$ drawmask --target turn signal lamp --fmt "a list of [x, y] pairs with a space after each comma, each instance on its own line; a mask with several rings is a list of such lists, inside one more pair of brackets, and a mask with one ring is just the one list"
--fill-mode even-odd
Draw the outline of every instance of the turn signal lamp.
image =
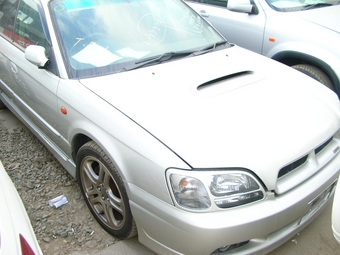
[[178, 204], [186, 208], [199, 210], [201, 209], [205, 209], [209, 208], [211, 204], [207, 191], [205, 187], [201, 181], [193, 177], [189, 177], [181, 175], [176, 174], [172, 174], [170, 177], [171, 185], [173, 190], [174, 196]]

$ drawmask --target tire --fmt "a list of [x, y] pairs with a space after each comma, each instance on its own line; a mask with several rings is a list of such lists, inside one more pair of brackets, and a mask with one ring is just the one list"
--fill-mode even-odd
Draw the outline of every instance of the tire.
[[299, 71], [316, 80], [323, 84], [327, 87], [334, 91], [335, 91], [334, 87], [329, 77], [320, 69], [314, 66], [305, 64], [298, 64], [291, 67]]
[[122, 239], [133, 237], [137, 234], [137, 228], [132, 215], [126, 190], [122, 179], [114, 165], [109, 158], [99, 146], [94, 141], [90, 141], [82, 146], [79, 150], [76, 159], [78, 180], [82, 194], [92, 214], [99, 223], [107, 232], [116, 237]]

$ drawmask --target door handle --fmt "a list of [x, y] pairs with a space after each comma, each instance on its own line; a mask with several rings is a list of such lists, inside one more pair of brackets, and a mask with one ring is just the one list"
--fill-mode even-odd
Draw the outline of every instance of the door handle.
[[17, 74], [18, 70], [16, 65], [12, 62], [10, 64], [10, 68], [13, 73]]
[[205, 10], [201, 10], [199, 13], [201, 16], [207, 18], [205, 17], [209, 17], [209, 15]]

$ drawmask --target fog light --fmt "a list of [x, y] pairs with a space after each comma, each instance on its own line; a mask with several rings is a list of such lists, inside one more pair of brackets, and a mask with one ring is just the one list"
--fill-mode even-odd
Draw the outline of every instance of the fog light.
[[219, 248], [214, 251], [213, 254], [225, 252], [227, 252], [240, 247], [247, 244], [250, 241], [248, 240], [246, 241], [230, 245], [227, 245]]

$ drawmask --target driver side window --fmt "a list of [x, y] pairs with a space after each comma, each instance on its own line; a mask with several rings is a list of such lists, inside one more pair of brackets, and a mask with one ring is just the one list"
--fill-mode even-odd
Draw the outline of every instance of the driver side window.
[[37, 4], [32, 0], [21, 0], [19, 6], [17, 13], [15, 22], [14, 37], [14, 44], [25, 50], [29, 45], [37, 45], [41, 46], [45, 48], [45, 55], [49, 60], [49, 65], [45, 68], [57, 75], [57, 70], [54, 60], [53, 62], [54, 56], [52, 53], [50, 45], [45, 35], [40, 17], [39, 10]]
[[39, 45], [44, 47], [48, 52], [49, 45], [44, 34], [38, 10], [35, 3], [31, 0], [24, 0], [20, 2], [20, 3], [16, 20], [15, 25], [15, 29], [14, 42], [24, 48], [30, 45]]

